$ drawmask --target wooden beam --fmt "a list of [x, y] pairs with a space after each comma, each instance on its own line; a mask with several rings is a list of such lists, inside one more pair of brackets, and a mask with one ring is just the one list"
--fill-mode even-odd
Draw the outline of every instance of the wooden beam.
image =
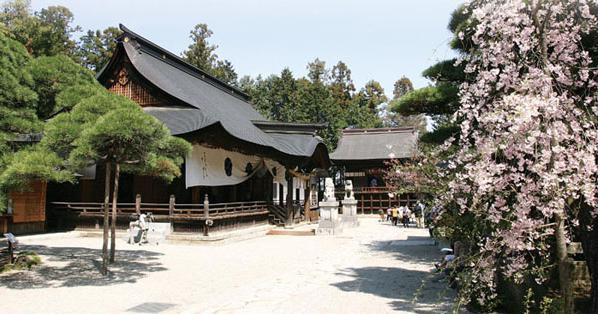
[[293, 194], [294, 190], [293, 185], [293, 174], [287, 169], [286, 177], [287, 181], [287, 193], [286, 200], [287, 202], [286, 207], [287, 219], [286, 223], [287, 225], [291, 225], [293, 223], [293, 219], [292, 215], [293, 211]]

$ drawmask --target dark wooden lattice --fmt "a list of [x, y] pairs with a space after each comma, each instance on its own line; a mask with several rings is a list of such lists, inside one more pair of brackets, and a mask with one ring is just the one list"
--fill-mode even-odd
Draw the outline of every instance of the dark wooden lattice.
[[133, 80], [131, 80], [126, 70], [124, 68], [119, 71], [117, 81], [116, 79], [114, 83], [109, 89], [110, 91], [128, 98], [139, 104], [141, 107], [159, 105], [159, 100], [153, 96], [151, 94], [148, 90]]

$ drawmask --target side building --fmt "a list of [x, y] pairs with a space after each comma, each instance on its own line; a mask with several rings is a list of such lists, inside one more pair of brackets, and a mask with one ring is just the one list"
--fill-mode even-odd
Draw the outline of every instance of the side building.
[[413, 157], [417, 149], [418, 131], [410, 126], [401, 128], [348, 129], [343, 130], [336, 150], [329, 155], [339, 172], [341, 181], [351, 179], [358, 204], [357, 213], [368, 214], [375, 214], [380, 209], [385, 210], [391, 206], [404, 205], [413, 206], [416, 200], [413, 194], [395, 195], [389, 187], [384, 183], [384, 171], [386, 167], [386, 163], [393, 159], [407, 160]]
[[[329, 169], [330, 163], [327, 148], [315, 133], [323, 125], [270, 122], [251, 106], [248, 95], [184, 61], [175, 55], [121, 25], [122, 34], [118, 39], [117, 47], [110, 61], [99, 73], [97, 78], [108, 90], [129, 98], [141, 106], [145, 112], [162, 121], [174, 135], [184, 138], [194, 145], [191, 154], [185, 159], [183, 175], [169, 184], [155, 178], [124, 174], [119, 189], [119, 215], [126, 224], [131, 213], [151, 211], [158, 219], [171, 222], [174, 231], [200, 231], [208, 219], [217, 228], [235, 227], [269, 221], [278, 224], [289, 224], [309, 216], [317, 204], [316, 174], [319, 169]], [[98, 165], [83, 172], [77, 185], [48, 183], [48, 226], [54, 229], [81, 227], [99, 228], [104, 184], [102, 165]], [[209, 207], [207, 215], [203, 210]]]

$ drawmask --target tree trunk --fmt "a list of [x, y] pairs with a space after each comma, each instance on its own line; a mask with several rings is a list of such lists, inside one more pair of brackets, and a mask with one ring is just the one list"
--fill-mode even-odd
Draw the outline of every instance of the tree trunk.
[[567, 260], [567, 250], [565, 232], [564, 218], [565, 212], [555, 214], [556, 226], [555, 230], [556, 244], [556, 252], [559, 274], [559, 283], [564, 306], [564, 313], [574, 313], [574, 303], [570, 282], [571, 279], [569, 275], [571, 267]]
[[112, 213], [111, 228], [110, 259], [110, 263], [113, 263], [115, 260], [115, 251], [116, 233], [117, 209], [119, 183], [120, 167], [118, 163], [115, 163], [114, 186], [112, 204]]
[[104, 203], [104, 208], [103, 231], [102, 261], [101, 272], [103, 275], [107, 275], [108, 271], [107, 267], [109, 258], [108, 253], [108, 248], [109, 214], [109, 205], [110, 189], [111, 167], [111, 163], [106, 161], [105, 166], [105, 180]]
[[579, 218], [580, 224], [579, 228], [580, 230], [579, 234], [581, 241], [584, 256], [591, 278], [591, 288], [592, 292], [591, 294], [592, 304], [590, 313], [594, 314], [598, 314], [598, 217], [592, 217], [592, 212], [593, 208], [583, 204], [580, 210]]

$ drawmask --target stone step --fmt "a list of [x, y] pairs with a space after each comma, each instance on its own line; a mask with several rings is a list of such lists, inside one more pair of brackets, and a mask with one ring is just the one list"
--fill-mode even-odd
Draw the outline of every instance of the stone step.
[[307, 230], [302, 230], [282, 229], [272, 229], [266, 234], [269, 235], [278, 235], [299, 236], [315, 236], [315, 229]]
[[230, 231], [224, 231], [211, 233], [207, 237], [197, 233], [177, 233], [179, 232], [172, 233], [166, 237], [166, 242], [176, 244], [224, 244], [224, 243], [241, 241], [255, 238], [265, 236], [274, 226], [268, 224], [264, 224]]

